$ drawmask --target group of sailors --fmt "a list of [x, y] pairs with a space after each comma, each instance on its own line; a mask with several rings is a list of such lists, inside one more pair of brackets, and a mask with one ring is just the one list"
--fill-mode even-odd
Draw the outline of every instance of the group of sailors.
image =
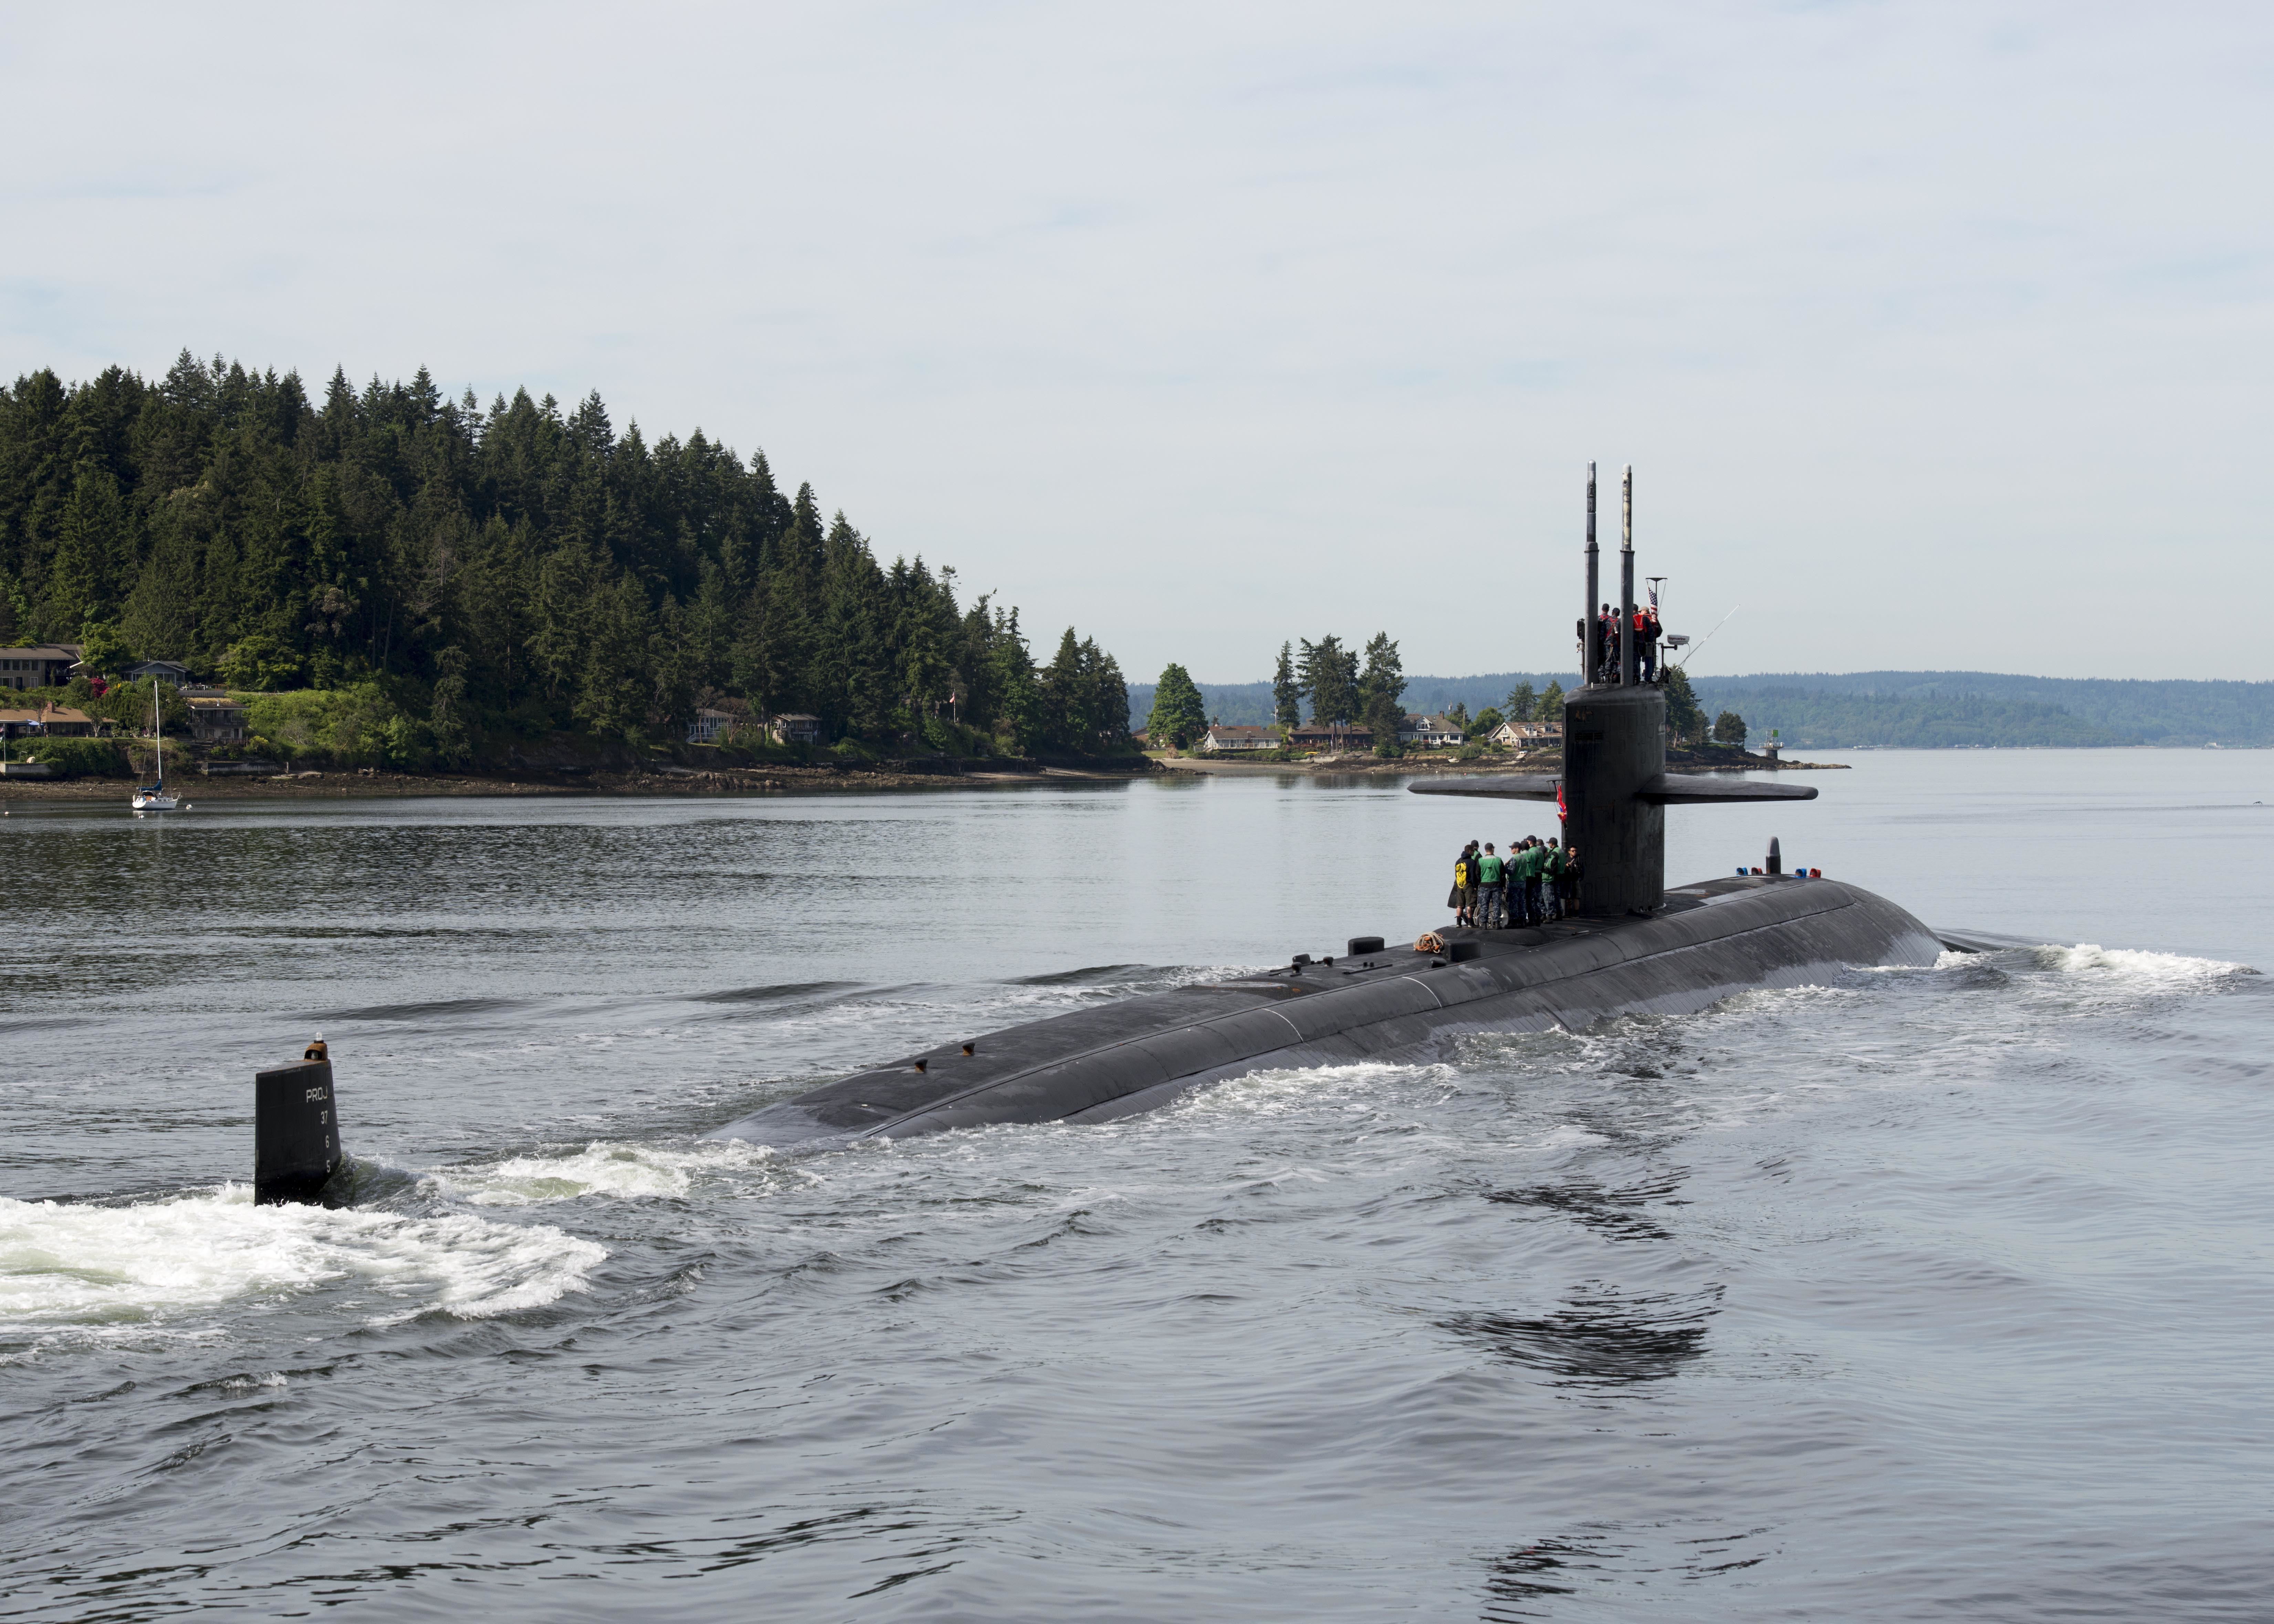
[[1581, 876], [1578, 850], [1528, 835], [1501, 855], [1491, 843], [1469, 842], [1457, 860], [1449, 905], [1456, 908], [1456, 925], [1484, 929], [1506, 929], [1535, 926], [1570, 914]]
[[[1621, 614], [1610, 603], [1603, 603], [1594, 622], [1593, 658], [1590, 663], [1595, 683], [1616, 684], [1623, 680], [1619, 643]], [[1646, 683], [1657, 680], [1659, 641], [1662, 635], [1662, 627], [1655, 605], [1645, 605], [1636, 608], [1631, 618], [1638, 680]]]

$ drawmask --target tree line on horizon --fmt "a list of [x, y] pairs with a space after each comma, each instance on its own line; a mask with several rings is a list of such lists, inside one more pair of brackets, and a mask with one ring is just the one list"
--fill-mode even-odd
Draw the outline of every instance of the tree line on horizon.
[[[1363, 723], [1374, 738], [1376, 754], [1394, 757], [1402, 754], [1397, 733], [1407, 686], [1397, 643], [1384, 633], [1367, 642], [1361, 655], [1331, 635], [1318, 642], [1283, 643], [1268, 694], [1272, 721], [1284, 736], [1307, 718], [1313, 725]], [[1146, 725], [1148, 741], [1188, 750], [1213, 722], [1205, 696], [1185, 666], [1171, 662], [1153, 686]], [[1458, 700], [1443, 711], [1446, 719], [1475, 739], [1508, 722], [1560, 721], [1565, 693], [1559, 679], [1549, 678], [1544, 689], [1537, 689], [1529, 677], [1519, 677], [1502, 701], [1472, 713]], [[1746, 724], [1733, 711], [1709, 721], [1682, 669], [1670, 664], [1662, 673], [1669, 729], [1677, 742], [1743, 742]]]
[[0, 643], [69, 642], [107, 662], [172, 658], [243, 690], [362, 688], [397, 713], [403, 751], [456, 763], [480, 752], [489, 734], [568, 731], [637, 744], [680, 738], [698, 704], [742, 698], [755, 713], [817, 716], [825, 740], [1025, 754], [1121, 754], [1129, 749], [1126, 685], [1113, 656], [1068, 628], [1046, 663], [1034, 659], [1017, 611], [987, 592], [961, 601], [953, 569], [900, 557], [885, 565], [841, 510], [826, 518], [809, 485], [785, 493], [760, 450], [746, 461], [700, 432], [648, 443], [635, 423], [619, 435], [597, 391], [565, 412], [553, 396], [448, 400], [422, 366], [410, 382], [352, 387], [338, 369], [316, 402], [298, 379], [184, 353], [154, 383], [117, 365], [72, 387], [44, 368], [0, 389]]
[[[1282, 644], [1272, 687], [1275, 724], [1284, 734], [1302, 724], [1306, 703], [1312, 723], [1328, 726], [1365, 725], [1372, 733], [1377, 755], [1400, 755], [1397, 730], [1406, 684], [1397, 643], [1379, 632], [1360, 649], [1344, 644], [1338, 635], [1329, 634], [1314, 643], [1307, 638]], [[1146, 729], [1148, 742], [1188, 750], [1212, 724], [1199, 690], [1184, 665], [1171, 662], [1157, 680]]]

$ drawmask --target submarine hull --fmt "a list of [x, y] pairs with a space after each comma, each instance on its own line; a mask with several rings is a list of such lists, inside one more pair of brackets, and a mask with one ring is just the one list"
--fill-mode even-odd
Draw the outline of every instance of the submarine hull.
[[1664, 906], [1641, 917], [1578, 917], [1524, 930], [1444, 930], [1445, 954], [1397, 948], [1129, 999], [979, 1036], [966, 1055], [960, 1041], [829, 1084], [716, 1129], [714, 1136], [786, 1147], [1015, 1123], [1102, 1122], [1156, 1108], [1193, 1087], [1259, 1070], [1436, 1058], [1466, 1034], [1581, 1028], [1614, 1014], [1693, 1012], [1741, 990], [1816, 984], [1851, 966], [1931, 966], [1942, 948], [1934, 933], [1901, 907], [1867, 891], [1834, 880], [1761, 876], [1721, 878], [1666, 891]]

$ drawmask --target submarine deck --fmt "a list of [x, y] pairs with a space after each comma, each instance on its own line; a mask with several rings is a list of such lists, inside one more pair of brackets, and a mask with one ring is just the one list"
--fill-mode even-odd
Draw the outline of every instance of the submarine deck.
[[1668, 890], [1665, 906], [1645, 916], [1580, 917], [1514, 929], [1441, 929], [1444, 954], [1399, 946], [1353, 958], [1298, 964], [1089, 1008], [938, 1046], [778, 1102], [716, 1131], [716, 1135], [781, 1145], [912, 1133], [999, 1122], [1101, 1121], [1158, 1106], [1186, 1088], [1267, 1066], [1325, 1064], [1414, 1054], [1465, 1033], [1582, 1026], [1612, 1012], [1693, 1011], [1747, 987], [1798, 984], [1849, 964], [1931, 963], [1940, 945], [1924, 926], [1886, 899], [1840, 881], [1788, 876], [1722, 876]]

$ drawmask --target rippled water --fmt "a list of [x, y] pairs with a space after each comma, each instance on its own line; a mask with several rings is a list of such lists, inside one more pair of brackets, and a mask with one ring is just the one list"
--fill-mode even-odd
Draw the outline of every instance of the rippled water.
[[[1676, 811], [1675, 876], [1719, 873], [1779, 832], [1789, 854], [1889, 893], [1930, 921], [2048, 943], [1568, 1035], [1475, 1040], [1450, 1065], [1265, 1072], [1103, 1128], [1006, 1128], [796, 1157], [701, 1138], [706, 1129], [845, 1067], [1088, 1002], [1434, 922], [1454, 849], [1533, 828], [1537, 809], [1426, 801], [1380, 786], [1254, 780], [785, 801], [216, 805], [159, 825], [110, 809], [11, 808], [0, 1086], [0, 1566], [11, 1618], [143, 1620], [203, 1608], [373, 1617], [930, 1619], [2263, 1619], [2274, 1613], [2268, 1457], [2270, 1037], [2272, 756], [2036, 752], [1857, 756], [1815, 806]], [[329, 1038], [363, 1199], [344, 1212], [250, 1206], [250, 1071]]]

